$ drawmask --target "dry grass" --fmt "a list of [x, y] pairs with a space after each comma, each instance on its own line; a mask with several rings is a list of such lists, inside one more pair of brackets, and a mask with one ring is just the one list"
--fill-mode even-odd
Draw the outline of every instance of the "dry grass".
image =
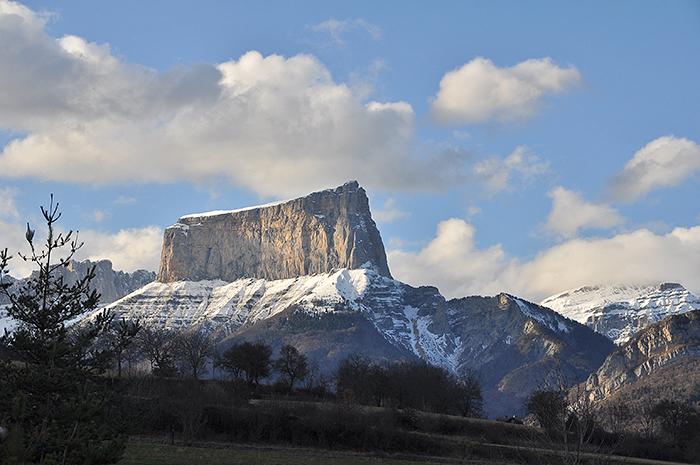
[[140, 444], [129, 444], [123, 458], [117, 465], [176, 465], [180, 464], [219, 465], [256, 465], [260, 464], [271, 465], [275, 464], [296, 465], [350, 465], [354, 464], [377, 465], [411, 465], [435, 463], [444, 463], [444, 460], [433, 461], [429, 459], [417, 461], [343, 453], [335, 453], [317, 450], [271, 447], [220, 448], [216, 447], [188, 447], [164, 445]]

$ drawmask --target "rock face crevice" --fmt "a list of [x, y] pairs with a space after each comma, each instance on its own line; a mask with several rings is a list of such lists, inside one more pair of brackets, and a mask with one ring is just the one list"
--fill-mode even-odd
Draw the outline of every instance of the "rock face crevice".
[[219, 279], [230, 282], [243, 278], [255, 278], [273, 280], [323, 273], [342, 268], [355, 269], [366, 267], [376, 269], [382, 276], [391, 277], [382, 240], [370, 213], [369, 202], [365, 192], [355, 180], [337, 188], [314, 193], [291, 201], [246, 209], [181, 217], [176, 224], [165, 230], [160, 268], [157, 279], [161, 282], [213, 280]]

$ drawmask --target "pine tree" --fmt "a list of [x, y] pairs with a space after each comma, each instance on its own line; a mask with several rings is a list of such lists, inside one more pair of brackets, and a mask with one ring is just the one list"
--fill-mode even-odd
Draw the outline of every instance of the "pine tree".
[[[28, 223], [25, 237], [32, 251], [29, 255], [17, 254], [24, 260], [32, 263], [38, 268], [18, 291], [10, 292], [6, 277], [11, 256], [6, 248], [0, 252], [0, 289], [11, 302], [6, 312], [18, 326], [11, 332], [5, 332], [1, 342], [14, 354], [15, 360], [0, 360], [0, 412], [6, 413], [2, 419], [9, 431], [5, 446], [0, 451], [0, 461], [12, 463], [115, 463], [121, 456], [125, 444], [115, 430], [116, 422], [105, 392], [96, 376], [104, 371], [113, 355], [109, 350], [97, 350], [94, 342], [112, 321], [112, 315], [102, 311], [80, 327], [70, 326], [73, 320], [97, 308], [100, 295], [89, 287], [95, 275], [94, 268], [74, 284], [68, 286], [55, 270], [67, 264], [82, 245], [72, 233], [56, 233], [55, 224], [61, 216], [52, 196], [48, 209], [40, 208], [47, 226], [47, 237], [43, 248], [36, 251], [33, 232]], [[57, 256], [66, 249], [65, 256]]]

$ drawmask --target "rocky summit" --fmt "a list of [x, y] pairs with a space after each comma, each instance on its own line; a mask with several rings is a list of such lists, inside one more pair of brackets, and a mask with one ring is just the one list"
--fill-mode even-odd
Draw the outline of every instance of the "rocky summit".
[[646, 327], [671, 315], [676, 315], [700, 308], [700, 299], [691, 293], [678, 283], [662, 283], [656, 286], [628, 286], [618, 285], [588, 286], [554, 295], [542, 301], [541, 305], [550, 308], [567, 317], [579, 322], [604, 335], [618, 345], [623, 345], [635, 334]]
[[377, 270], [382, 276], [390, 277], [385, 251], [378, 229], [371, 217], [368, 197], [355, 180], [337, 188], [314, 193], [304, 197], [284, 202], [230, 211], [221, 211], [184, 216], [165, 231], [158, 282], [217, 280], [231, 282], [244, 278], [276, 280], [330, 272], [335, 269], [349, 269], [370, 268]]

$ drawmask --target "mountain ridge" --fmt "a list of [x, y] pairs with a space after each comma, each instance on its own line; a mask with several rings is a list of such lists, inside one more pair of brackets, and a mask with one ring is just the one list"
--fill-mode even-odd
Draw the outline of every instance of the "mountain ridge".
[[604, 335], [618, 345], [622, 345], [638, 332], [653, 323], [660, 321], [668, 316], [679, 314], [696, 309], [700, 309], [700, 299], [692, 294], [680, 284], [667, 282], [654, 286], [607, 285], [587, 286], [553, 295], [540, 302], [541, 305], [551, 308], [559, 313], [577, 321]]
[[691, 358], [696, 359], [700, 358], [700, 310], [693, 310], [677, 315], [672, 315], [656, 323], [650, 325], [633, 336], [628, 342], [614, 350], [605, 360], [601, 367], [589, 376], [585, 384], [587, 396], [594, 401], [599, 401], [607, 398], [622, 387], [632, 384], [637, 380], [676, 362]]
[[[542, 364], [540, 359], [561, 356], [571, 372], [584, 377], [595, 370], [613, 346], [611, 342], [587, 328], [548, 309], [507, 294], [490, 297], [468, 297], [448, 301], [432, 286], [413, 287], [382, 275], [373, 269], [339, 269], [332, 272], [273, 281], [256, 278], [245, 278], [230, 283], [222, 280], [202, 281], [154, 282], [110, 305], [108, 309], [127, 319], [138, 319], [146, 327], [204, 331], [221, 351], [238, 341], [264, 338], [275, 349], [285, 343], [291, 343], [313, 356], [326, 371], [330, 372], [341, 358], [353, 352], [361, 352], [377, 360], [405, 359], [425, 361], [458, 373], [470, 368], [483, 369], [491, 373], [486, 391], [486, 404], [494, 415], [512, 414], [521, 410], [521, 394], [513, 395], [514, 386], [524, 384], [534, 388], [534, 378], [524, 381], [509, 375], [514, 370]], [[584, 348], [590, 345], [606, 352], [591, 357]], [[545, 341], [546, 348], [537, 353], [528, 348]]]

